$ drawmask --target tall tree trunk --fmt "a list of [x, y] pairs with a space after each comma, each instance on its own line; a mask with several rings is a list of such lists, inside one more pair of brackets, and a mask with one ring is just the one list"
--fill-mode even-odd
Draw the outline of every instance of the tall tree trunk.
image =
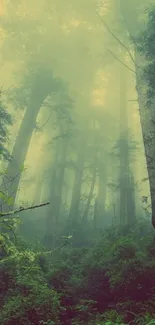
[[44, 179], [42, 174], [40, 178], [39, 176], [36, 180], [35, 192], [34, 196], [34, 200], [35, 204], [39, 204], [41, 203], [43, 190], [44, 184]]
[[91, 203], [93, 196], [94, 189], [96, 180], [97, 167], [96, 156], [95, 158], [94, 164], [93, 168], [92, 179], [90, 187], [90, 191], [89, 192], [87, 201], [85, 209], [83, 214], [83, 218], [82, 218], [84, 223], [86, 224], [88, 217], [89, 212]]
[[94, 216], [93, 221], [94, 229], [97, 229], [97, 220], [98, 222], [97, 217], [97, 198], [95, 199], [94, 210]]
[[83, 217], [82, 219], [85, 224], [85, 226], [88, 220], [88, 216], [92, 199], [97, 176], [98, 161], [98, 157], [100, 146], [100, 144], [98, 144], [100, 139], [100, 131], [99, 133], [97, 129], [96, 131], [96, 122], [95, 118], [92, 122], [92, 128], [93, 126], [92, 132], [94, 133], [93, 136], [93, 143], [91, 147], [91, 149], [94, 153], [92, 169], [92, 179], [90, 187], [90, 190], [88, 196], [87, 202], [84, 210]]
[[[150, 192], [151, 197], [152, 219], [152, 224], [155, 229], [155, 131], [154, 127], [155, 115], [153, 107], [148, 108], [146, 104], [146, 90], [145, 83], [143, 75], [143, 73], [137, 66], [135, 67], [136, 71], [136, 87], [138, 95], [138, 98], [140, 117], [144, 145], [148, 174], [149, 178]], [[138, 65], [141, 62], [140, 57], [136, 49], [135, 52], [135, 59]]]
[[135, 199], [135, 190], [134, 177], [132, 172], [130, 170], [130, 174], [129, 183], [127, 194], [128, 195], [127, 204], [127, 218], [128, 216], [127, 222], [130, 226], [130, 223], [132, 226], [135, 222], [136, 217]]
[[[23, 168], [25, 159], [28, 151], [29, 146], [33, 131], [36, 125], [37, 116], [42, 105], [47, 96], [53, 91], [58, 91], [62, 85], [59, 80], [53, 77], [51, 71], [40, 65], [34, 72], [31, 76], [32, 78], [32, 82], [30, 92], [29, 104], [27, 108], [22, 122], [20, 128], [13, 150], [12, 154], [13, 158], [9, 164], [7, 170], [6, 175], [7, 179], [9, 178], [13, 180], [10, 184], [8, 188], [8, 194], [12, 199], [12, 207], [14, 206], [16, 195], [18, 189], [21, 173], [21, 168]], [[8, 208], [6, 205], [5, 207], [7, 210]]]
[[[6, 177], [4, 177], [4, 183], [9, 181], [9, 185], [7, 189], [7, 195], [12, 198], [11, 203], [13, 209], [20, 180], [21, 174], [24, 164], [24, 163], [28, 150], [33, 131], [36, 125], [36, 121], [40, 108], [43, 103], [45, 96], [42, 97], [37, 99], [35, 98], [31, 102], [29, 106], [26, 110], [16, 141], [13, 150], [12, 155], [12, 159], [9, 163], [6, 172]], [[3, 207], [6, 211], [10, 208], [5, 204]]]
[[53, 233], [53, 245], [55, 245], [55, 242], [58, 235], [59, 226], [60, 212], [60, 211], [62, 200], [63, 189], [65, 172], [66, 165], [67, 151], [68, 143], [65, 141], [63, 141], [61, 145], [61, 148], [60, 155], [57, 167], [56, 174], [57, 174], [55, 186], [54, 196], [52, 199], [53, 204], [52, 211], [52, 215], [55, 221], [54, 222], [55, 228], [54, 226]]
[[86, 146], [86, 135], [82, 133], [80, 141], [79, 140], [78, 156], [76, 165], [75, 170], [74, 180], [72, 194], [70, 209], [69, 216], [69, 220], [70, 228], [75, 227], [78, 222], [79, 214], [79, 210], [81, 194], [82, 180], [83, 175], [85, 158]]
[[[136, 86], [137, 93], [138, 95], [138, 99], [140, 118], [143, 139], [147, 166], [149, 180], [151, 200], [152, 216], [152, 224], [155, 229], [155, 140], [154, 121], [155, 121], [154, 104], [147, 108], [146, 99], [146, 95], [147, 83], [144, 77], [144, 72], [143, 68], [146, 63], [138, 51], [135, 40], [134, 39], [135, 35], [135, 31], [141, 30], [139, 27], [138, 15], [138, 11], [136, 11], [136, 8], [128, 8], [128, 3], [124, 3], [124, 1], [120, 0], [120, 7], [121, 13], [126, 22], [127, 22], [126, 27], [130, 36], [130, 39], [133, 40], [135, 58], [134, 65], [135, 63]], [[132, 24], [128, 19], [129, 9], [130, 11], [130, 15], [132, 18]]]
[[57, 166], [59, 162], [60, 148], [60, 143], [58, 140], [58, 144], [57, 142], [54, 155], [54, 160], [52, 163], [51, 170], [48, 172], [51, 173], [51, 178], [49, 174], [49, 178], [48, 191], [47, 195], [49, 202], [50, 200], [50, 204], [48, 207], [47, 212], [46, 227], [46, 231], [45, 238], [46, 244], [54, 246], [55, 238], [54, 231], [55, 233], [56, 224], [56, 220], [54, 215], [53, 214], [55, 202], [55, 196], [57, 184]]
[[120, 66], [120, 224], [123, 225], [127, 223], [127, 199], [128, 201], [127, 192], [128, 187], [129, 165], [129, 157], [128, 138], [128, 127], [127, 106], [127, 100], [126, 95], [127, 91], [126, 86], [126, 78], [125, 69], [126, 68], [121, 65]]
[[107, 179], [106, 166], [104, 163], [105, 158], [103, 153], [102, 153], [99, 158], [98, 163], [98, 172], [99, 170], [98, 179], [98, 191], [96, 200], [95, 204], [94, 215], [94, 224], [96, 229], [100, 229], [103, 228], [104, 224], [105, 205], [106, 201], [107, 187]]
[[129, 224], [135, 221], [135, 205], [134, 184], [133, 175], [131, 174], [130, 159], [129, 154], [130, 156], [129, 141], [128, 123], [127, 104], [127, 69], [121, 65], [120, 67], [121, 71], [120, 76], [120, 221], [121, 225]]

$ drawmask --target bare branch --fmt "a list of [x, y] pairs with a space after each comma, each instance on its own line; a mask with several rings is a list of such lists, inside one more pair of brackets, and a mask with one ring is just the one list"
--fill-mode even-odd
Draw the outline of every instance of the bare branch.
[[43, 127], [47, 124], [52, 116], [53, 112], [49, 115], [49, 116], [45, 123], [41, 126], [40, 126], [36, 129], [41, 131]]
[[47, 203], [43, 203], [41, 204], [28, 207], [21, 207], [18, 209], [13, 211], [5, 212], [7, 213], [3, 212], [0, 212], [0, 217], [4, 217], [11, 216], [15, 214], [19, 213], [23, 211], [31, 210], [37, 208], [45, 206], [50, 204], [50, 202], [45, 202]]
[[135, 74], [135, 71], [127, 65], [116, 56], [111, 50], [107, 49], [108, 52], [113, 56], [122, 64], [131, 71]]
[[96, 12], [97, 14], [103, 24], [107, 29], [110, 34], [112, 35], [115, 40], [117, 40], [117, 41], [128, 53], [131, 59], [136, 66], [137, 66], [137, 65], [130, 51], [126, 45], [114, 34], [106, 23], [103, 19], [98, 12], [97, 10]]

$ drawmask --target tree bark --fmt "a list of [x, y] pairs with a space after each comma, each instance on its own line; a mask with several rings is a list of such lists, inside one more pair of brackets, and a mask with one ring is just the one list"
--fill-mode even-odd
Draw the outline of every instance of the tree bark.
[[[60, 148], [60, 144], [59, 141], [56, 145], [54, 156], [54, 161], [50, 163], [52, 164], [51, 168], [49, 172], [49, 182], [47, 192], [48, 190], [47, 197], [48, 199], [51, 203], [48, 208], [47, 210], [46, 225], [46, 229], [45, 238], [46, 244], [50, 244], [54, 246], [55, 238], [54, 231], [55, 233], [56, 224], [56, 220], [54, 215], [53, 214], [55, 202], [55, 197], [57, 182], [57, 166], [59, 162]], [[50, 176], [51, 174], [51, 178]]]
[[79, 146], [77, 156], [78, 154], [75, 170], [74, 180], [72, 194], [70, 209], [69, 216], [69, 220], [70, 228], [75, 227], [79, 217], [79, 210], [81, 194], [82, 180], [83, 175], [85, 158], [86, 147], [86, 135], [82, 132], [80, 141], [79, 142]]
[[103, 228], [104, 224], [105, 205], [106, 201], [107, 185], [107, 179], [106, 166], [103, 161], [106, 159], [102, 153], [100, 157], [99, 156], [98, 168], [99, 172], [98, 179], [98, 192], [95, 204], [94, 217], [94, 223], [96, 228], [99, 229]]
[[[134, 37], [138, 35], [134, 34], [142, 29], [140, 27], [140, 22], [138, 19], [138, 9], [134, 8], [128, 8], [128, 3], [126, 3], [122, 0], [120, 0], [120, 8], [122, 16], [125, 20], [127, 29], [134, 46], [135, 62], [136, 88], [138, 96], [138, 100], [140, 117], [145, 154], [148, 174], [149, 179], [150, 193], [151, 198], [152, 220], [152, 224], [155, 229], [155, 136], [154, 123], [155, 121], [154, 104], [147, 108], [146, 99], [147, 82], [144, 78], [144, 72], [143, 68], [146, 64], [145, 60], [142, 57], [138, 51]], [[128, 20], [128, 16], [130, 10], [130, 16], [132, 16], [132, 23]]]
[[[33, 131], [36, 125], [36, 121], [40, 108], [45, 98], [43, 95], [43, 97], [37, 100], [36, 99], [36, 98], [31, 102], [29, 106], [26, 110], [16, 141], [13, 150], [12, 155], [12, 159], [9, 163], [6, 171], [6, 175], [4, 178], [4, 184], [7, 183], [6, 187], [7, 191], [7, 196], [12, 198], [11, 203], [12, 208], [13, 208], [15, 201], [18, 188], [22, 171], [24, 167], [24, 163], [28, 150]], [[3, 208], [6, 210], [10, 209], [7, 204], [4, 204]]]
[[52, 198], [53, 205], [52, 212], [53, 215], [55, 219], [56, 227], [55, 232], [58, 228], [58, 224], [60, 215], [60, 211], [62, 200], [63, 189], [65, 172], [66, 165], [67, 151], [68, 143], [65, 141], [63, 141], [61, 145], [61, 148], [60, 155], [57, 167], [57, 172], [56, 170], [57, 175], [55, 187], [54, 198]]
[[136, 220], [136, 216], [135, 201], [135, 190], [134, 177], [132, 172], [130, 170], [129, 178], [129, 182], [127, 194], [128, 195], [127, 206], [127, 222], [129, 225], [133, 225], [134, 224]]
[[128, 130], [128, 126], [127, 105], [127, 97], [126, 78], [125, 69], [127, 69], [120, 64], [119, 63], [120, 69], [120, 224], [123, 225], [127, 224], [128, 218], [128, 212], [127, 208], [128, 204], [128, 196], [129, 176], [129, 148]]
[[144, 145], [147, 168], [149, 178], [150, 192], [151, 197], [152, 219], [152, 224], [155, 229], [155, 130], [154, 125], [155, 117], [154, 108], [152, 107], [147, 107], [146, 100], [146, 86], [145, 81], [143, 76], [143, 72], [144, 71], [139, 68], [138, 68], [137, 64], [139, 65], [142, 61], [141, 57], [136, 49], [135, 50], [135, 60], [136, 64], [135, 68], [136, 72], [136, 88], [138, 95], [138, 100], [140, 116], [141, 125], [142, 129], [142, 133]]
[[84, 223], [88, 222], [87, 221], [90, 208], [91, 203], [93, 196], [94, 189], [96, 180], [97, 166], [96, 162], [96, 158], [95, 156], [95, 161], [94, 163], [92, 176], [92, 180], [89, 193], [85, 209], [83, 214], [83, 218], [82, 218]]

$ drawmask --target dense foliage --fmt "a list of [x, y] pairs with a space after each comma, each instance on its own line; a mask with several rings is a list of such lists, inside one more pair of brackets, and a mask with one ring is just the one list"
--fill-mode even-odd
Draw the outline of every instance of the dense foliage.
[[107, 325], [120, 324], [137, 324], [141, 325], [146, 324], [150, 325], [154, 324], [155, 310], [154, 300], [155, 288], [155, 280], [154, 276], [155, 268], [154, 256], [155, 256], [154, 242], [152, 230], [145, 221], [140, 221], [134, 229], [110, 229], [103, 234], [97, 244], [90, 247], [76, 248], [72, 248], [72, 243], [68, 241], [63, 248], [48, 252], [38, 244], [34, 247], [29, 246], [17, 237], [13, 243], [7, 235], [1, 235], [0, 287], [0, 303], [1, 307], [0, 318], [1, 325], [26, 324], [26, 325], [77, 324]]

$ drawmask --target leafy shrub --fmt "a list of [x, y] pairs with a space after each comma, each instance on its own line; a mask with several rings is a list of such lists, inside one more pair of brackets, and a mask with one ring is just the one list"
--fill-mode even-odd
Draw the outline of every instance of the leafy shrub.
[[[0, 323], [4, 325], [20, 324], [37, 325], [41, 321], [47, 321], [50, 319], [59, 325], [60, 298], [59, 294], [54, 290], [49, 287], [45, 279], [44, 274], [36, 262], [34, 253], [30, 251], [19, 252], [15, 250], [15, 253], [9, 257], [1, 261], [1, 264], [3, 268], [3, 273], [7, 278], [10, 274], [9, 284], [5, 290], [5, 294], [1, 308], [0, 319]], [[12, 270], [9, 274], [8, 270]]]
[[63, 251], [57, 251], [55, 255], [51, 254], [46, 255], [43, 249], [40, 253], [40, 247], [33, 248], [18, 240], [16, 246], [7, 238], [2, 238], [1, 243], [2, 256], [0, 262], [0, 276], [1, 280], [0, 287], [0, 305], [1, 309], [0, 318], [0, 325], [7, 325], [21, 324], [34, 325], [49, 325], [53, 324], [72, 325], [98, 325], [117, 325], [130, 324], [137, 325], [152, 324], [155, 312], [154, 303], [155, 281], [155, 264], [153, 257], [154, 243], [148, 231], [143, 241], [139, 236], [139, 241], [135, 234], [139, 233], [140, 225], [137, 225], [138, 229], [131, 234], [131, 230], [126, 236], [121, 236], [119, 231], [112, 229], [109, 238], [105, 232], [97, 245], [92, 248], [80, 249], [63, 248]]

